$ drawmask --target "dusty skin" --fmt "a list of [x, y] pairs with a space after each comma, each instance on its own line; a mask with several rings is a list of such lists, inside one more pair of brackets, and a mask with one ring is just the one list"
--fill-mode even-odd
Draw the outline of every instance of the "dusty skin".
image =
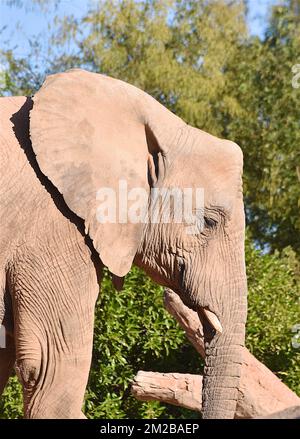
[[[241, 368], [241, 349], [244, 343], [247, 292], [244, 256], [244, 214], [242, 194], [242, 153], [237, 144], [219, 139], [188, 125], [144, 92], [119, 80], [81, 70], [72, 70], [48, 77], [33, 99], [22, 97], [0, 99], [0, 318], [7, 330], [7, 349], [0, 349], [0, 388], [2, 392], [14, 364], [24, 389], [24, 413], [27, 418], [83, 418], [81, 409], [91, 361], [94, 307], [103, 265], [108, 266], [116, 285], [121, 287], [123, 278], [134, 263], [143, 269], [155, 281], [178, 293], [186, 305], [198, 312], [203, 323], [206, 354], [202, 396], [204, 418], [232, 418], [235, 412]], [[96, 216], [97, 205], [96, 194], [100, 187], [116, 188], [120, 179], [126, 179], [129, 189], [140, 186], [150, 194], [151, 187], [171, 187], [203, 188], [205, 196], [205, 226], [199, 234], [189, 235], [185, 233], [186, 224], [98, 223]]]

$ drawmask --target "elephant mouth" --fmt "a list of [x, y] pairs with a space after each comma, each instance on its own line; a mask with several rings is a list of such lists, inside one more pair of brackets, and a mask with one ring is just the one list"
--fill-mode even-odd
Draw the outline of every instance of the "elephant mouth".
[[219, 318], [214, 311], [210, 310], [208, 305], [202, 306], [194, 302], [189, 301], [186, 299], [190, 296], [187, 294], [182, 294], [182, 290], [173, 289], [179, 296], [187, 306], [197, 312], [200, 320], [202, 324], [209, 328], [214, 332], [218, 334], [223, 334], [223, 328]]

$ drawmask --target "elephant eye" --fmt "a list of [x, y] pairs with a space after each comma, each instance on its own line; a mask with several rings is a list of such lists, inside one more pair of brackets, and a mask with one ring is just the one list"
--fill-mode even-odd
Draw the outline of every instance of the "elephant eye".
[[204, 223], [207, 228], [215, 228], [217, 226], [217, 222], [213, 219], [212, 218], [204, 217]]

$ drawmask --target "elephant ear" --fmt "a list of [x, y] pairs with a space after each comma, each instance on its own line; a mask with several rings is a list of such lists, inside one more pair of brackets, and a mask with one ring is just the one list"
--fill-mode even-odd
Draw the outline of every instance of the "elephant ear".
[[[94, 247], [98, 252], [102, 261], [114, 275], [122, 277], [129, 271], [142, 236], [143, 226], [141, 222], [134, 223], [123, 219], [119, 221], [118, 211], [114, 222], [101, 222], [97, 216], [97, 207], [99, 203], [97, 196], [99, 189], [107, 188], [116, 194], [116, 203], [118, 207], [119, 182], [127, 186], [127, 192], [134, 188], [141, 188], [149, 195], [150, 189], [148, 178], [149, 140], [147, 136], [147, 126], [140, 103], [146, 98], [152, 100], [150, 105], [159, 104], [143, 92], [121, 81], [97, 74], [75, 69], [67, 72], [49, 76], [37, 94], [33, 98], [34, 103], [30, 116], [30, 132], [32, 145], [39, 167], [60, 192], [69, 208], [85, 221], [86, 232], [92, 238]], [[146, 195], [141, 208], [147, 210], [148, 200]], [[152, 143], [153, 148], [159, 149], [157, 138]]]

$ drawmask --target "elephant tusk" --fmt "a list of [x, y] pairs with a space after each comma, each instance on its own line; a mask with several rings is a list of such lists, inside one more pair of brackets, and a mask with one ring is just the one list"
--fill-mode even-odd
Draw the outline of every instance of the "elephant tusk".
[[214, 313], [210, 311], [206, 308], [202, 308], [203, 313], [211, 325], [218, 333], [222, 333], [223, 331], [222, 326], [218, 318]]

